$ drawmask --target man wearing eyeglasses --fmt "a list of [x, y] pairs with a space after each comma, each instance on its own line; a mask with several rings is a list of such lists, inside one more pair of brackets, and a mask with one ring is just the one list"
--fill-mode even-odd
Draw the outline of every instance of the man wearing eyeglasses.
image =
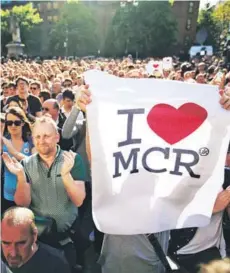
[[46, 217], [50, 217], [55, 220], [57, 227], [57, 237], [52, 239], [58, 240], [66, 235], [71, 238], [75, 245], [76, 250], [80, 253], [82, 247], [80, 241], [81, 237], [78, 229], [78, 209], [82, 204], [86, 196], [85, 189], [85, 167], [80, 155], [70, 152], [63, 151], [58, 145], [59, 138], [58, 129], [54, 121], [48, 117], [42, 117], [36, 120], [33, 129], [33, 139], [37, 153], [33, 156], [27, 158], [20, 163], [6, 153], [3, 153], [3, 160], [10, 172], [17, 176], [17, 188], [15, 194], [15, 203], [19, 206], [30, 207], [32, 211], [41, 216]]
[[71, 140], [67, 140], [62, 138], [62, 128], [66, 119], [66, 117], [62, 112], [59, 105], [57, 100], [53, 99], [47, 99], [42, 105], [42, 111], [43, 115], [48, 116], [49, 116], [54, 120], [57, 125], [59, 134], [60, 134], [60, 139], [59, 143], [58, 143], [63, 150], [70, 150], [73, 144]]
[[21, 102], [21, 104], [26, 106], [27, 108], [27, 113], [30, 114], [35, 117], [39, 117], [42, 115], [41, 108], [41, 103], [38, 97], [37, 97], [33, 95], [29, 94], [29, 83], [27, 79], [23, 77], [18, 77], [16, 81], [17, 95], [9, 97], [7, 100], [6, 104], [9, 104], [12, 100], [16, 101]]
[[36, 81], [35, 81], [31, 83], [30, 86], [30, 90], [33, 95], [39, 97], [41, 90], [41, 86], [40, 82]]

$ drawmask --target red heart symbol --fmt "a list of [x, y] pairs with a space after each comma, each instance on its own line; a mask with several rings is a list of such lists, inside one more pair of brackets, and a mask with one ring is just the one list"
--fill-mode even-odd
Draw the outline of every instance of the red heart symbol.
[[156, 68], [160, 65], [158, 64], [153, 64], [153, 67]]
[[206, 110], [200, 106], [194, 103], [186, 103], [181, 106], [177, 109], [171, 105], [165, 104], [158, 104], [153, 107], [148, 114], [147, 118], [147, 122], [152, 131], [153, 131], [160, 137], [170, 144], [174, 144], [185, 138], [191, 134], [199, 128], [206, 119], [208, 115]]

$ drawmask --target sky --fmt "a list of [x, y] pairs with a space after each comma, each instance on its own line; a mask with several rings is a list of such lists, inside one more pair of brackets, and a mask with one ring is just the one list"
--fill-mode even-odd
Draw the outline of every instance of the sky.
[[214, 5], [220, 0], [201, 0], [200, 3], [200, 8], [202, 8], [206, 5], [204, 4], [211, 3], [209, 4]]

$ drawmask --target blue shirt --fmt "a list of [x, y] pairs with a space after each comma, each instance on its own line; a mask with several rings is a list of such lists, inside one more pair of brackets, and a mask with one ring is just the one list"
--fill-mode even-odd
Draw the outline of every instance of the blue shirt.
[[[8, 170], [6, 166], [5, 165], [4, 172], [4, 184], [3, 191], [5, 200], [14, 201], [14, 195], [16, 190], [17, 182], [17, 177]], [[31, 151], [31, 144], [28, 142], [24, 142], [23, 146], [20, 152], [21, 153], [27, 156], [29, 156], [32, 154]], [[6, 145], [3, 145], [3, 152], [5, 152], [9, 153], [7, 148]]]

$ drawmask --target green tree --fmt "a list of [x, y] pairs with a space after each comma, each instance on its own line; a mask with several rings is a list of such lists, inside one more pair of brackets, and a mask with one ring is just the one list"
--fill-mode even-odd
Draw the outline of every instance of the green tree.
[[176, 41], [177, 24], [172, 12], [170, 3], [165, 1], [138, 1], [139, 5], [135, 6], [128, 4], [124, 7], [119, 7], [112, 21], [112, 23], [109, 29], [105, 44], [105, 51], [106, 55], [114, 55], [121, 56], [127, 53], [135, 54], [137, 51], [141, 57], [154, 56], [162, 56], [170, 54], [172, 48]]
[[198, 19], [198, 30], [202, 28], [205, 28], [208, 34], [208, 36], [204, 44], [207, 45], [213, 45], [215, 50], [221, 50], [221, 43], [223, 39], [224, 41], [229, 30], [230, 24], [230, 0], [225, 1], [225, 2], [217, 4], [216, 6], [210, 7], [208, 3], [204, 9], [200, 11]]
[[87, 6], [80, 2], [76, 1], [67, 1], [64, 5], [60, 14], [59, 20], [55, 23], [50, 33], [50, 50], [52, 49], [53, 54], [58, 55], [73, 55], [82, 56], [91, 54], [95, 55], [97, 51], [97, 28], [92, 14], [90, 10]]
[[[1, 35], [2, 43], [1, 41], [2, 52], [5, 52], [5, 45], [10, 42], [11, 42], [12, 39], [10, 31], [10, 17], [15, 15], [19, 22], [22, 42], [26, 44], [26, 50], [31, 47], [31, 44], [35, 44], [33, 40], [38, 36], [34, 35], [32, 36], [33, 32], [35, 26], [39, 25], [42, 21], [39, 14], [37, 9], [33, 7], [32, 3], [27, 4], [19, 6], [13, 6], [12, 9], [8, 9], [2, 10], [1, 8]], [[34, 37], [34, 38], [31, 39], [31, 37]]]
[[220, 27], [222, 36], [223, 35], [226, 35], [230, 27], [230, 0], [226, 0], [225, 2], [218, 4], [216, 8], [215, 8], [213, 12], [213, 16], [218, 23]]
[[218, 23], [218, 22], [214, 16], [214, 8], [216, 7], [209, 7], [209, 5], [206, 6], [206, 7], [199, 12], [197, 29], [198, 31], [201, 29], [205, 29], [207, 32], [207, 38], [205, 42], [204, 41], [204, 45], [211, 45], [215, 48], [213, 49], [217, 49], [219, 45], [220, 27]]

